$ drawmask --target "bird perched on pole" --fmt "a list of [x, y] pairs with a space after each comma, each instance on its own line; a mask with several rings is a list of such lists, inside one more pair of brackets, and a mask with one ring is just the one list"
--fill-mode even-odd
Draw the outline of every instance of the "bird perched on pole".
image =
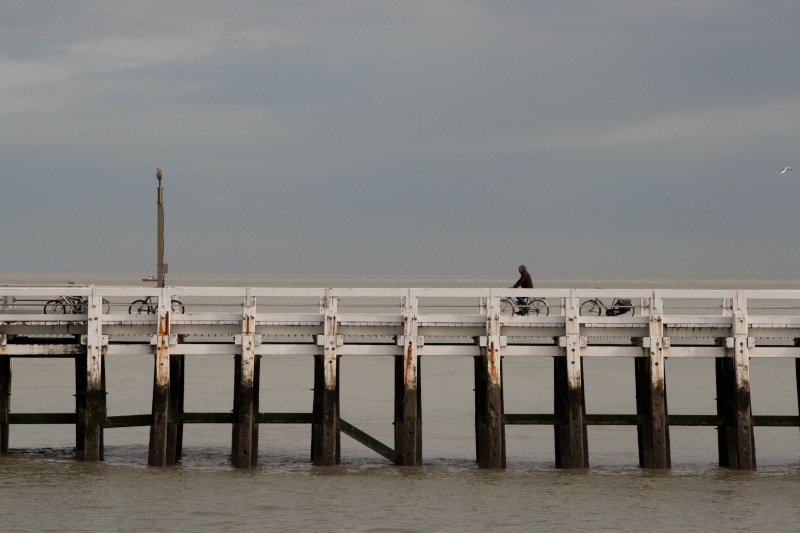
[[781, 175], [793, 170], [793, 169], [794, 168], [786, 166], [788, 167], [782, 167], [784, 168], [780, 169], [779, 174], [781, 174]]

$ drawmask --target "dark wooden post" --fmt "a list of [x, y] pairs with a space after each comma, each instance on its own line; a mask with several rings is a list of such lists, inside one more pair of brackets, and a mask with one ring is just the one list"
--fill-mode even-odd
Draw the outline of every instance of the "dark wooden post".
[[727, 422], [730, 410], [729, 400], [733, 397], [733, 390], [731, 386], [733, 381], [730, 377], [732, 370], [732, 366], [726, 357], [715, 358], [716, 405], [717, 415], [725, 417], [725, 424], [717, 427], [718, 457], [720, 467], [729, 467], [728, 439]]
[[[796, 358], [795, 361], [796, 390], [797, 396], [798, 412], [800, 415], [800, 358]], [[800, 346], [800, 338], [794, 338], [794, 346]]]
[[[798, 408], [798, 412], [800, 415], [800, 357], [795, 360], [796, 385], [797, 396]], [[795, 339], [795, 344], [798, 345], [798, 340], [800, 339]], [[10, 376], [10, 370], [8, 375]], [[10, 382], [10, 377], [9, 378], [9, 384]]]
[[[475, 373], [476, 395], [476, 444], [477, 462], [481, 468], [492, 469], [506, 468], [506, 459], [503, 387], [491, 383], [488, 367], [492, 364], [491, 359], [498, 356], [489, 354], [476, 357]], [[502, 360], [499, 370], [502, 374]]]
[[[483, 392], [486, 388], [486, 377], [485, 366], [483, 356], [476, 356], [474, 359], [474, 385], [475, 407], [475, 434], [476, 462], [479, 463], [482, 455], [481, 439], [481, 427], [485, 425], [485, 419], [486, 407], [485, 405], [486, 397]], [[477, 336], [475, 340], [476, 345], [480, 342]]]
[[585, 407], [584, 390], [582, 378], [583, 368], [579, 322], [579, 300], [574, 297], [568, 297], [566, 304], [566, 336], [559, 339], [559, 344], [563, 349], [563, 356], [554, 357], [554, 412], [558, 420], [554, 426], [556, 457], [556, 468], [585, 468], [589, 467], [588, 450], [588, 437], [585, 419]]
[[159, 297], [158, 326], [156, 337], [154, 379], [152, 403], [152, 416], [149, 445], [148, 464], [152, 466], [165, 466], [175, 464], [175, 450], [170, 448], [168, 439], [170, 419], [170, 373], [171, 369], [169, 347], [172, 340], [170, 333], [171, 309], [171, 299], [164, 289]]
[[671, 458], [669, 432], [669, 427], [666, 423], [667, 411], [667, 400], [665, 382], [657, 383], [658, 377], [654, 376], [655, 370], [652, 356], [635, 358], [636, 392], [637, 413], [642, 421], [637, 426], [637, 430], [639, 454], [639, 464], [641, 468], [662, 469], [671, 469]]
[[[184, 410], [185, 374], [185, 356], [181, 355], [170, 355], [169, 360], [170, 369], [169, 371], [170, 383], [169, 390], [170, 396], [169, 400], [170, 420], [168, 424], [167, 444], [168, 454], [167, 464], [176, 464], [180, 461], [182, 454], [183, 426], [183, 422], [175, 422], [177, 415], [182, 414]], [[178, 341], [183, 337], [179, 335]]]
[[422, 466], [422, 431], [420, 369], [419, 350], [421, 339], [417, 334], [417, 297], [410, 294], [403, 299], [404, 333], [398, 343], [405, 348], [403, 355], [396, 357], [395, 362], [395, 464], [407, 466]]
[[86, 350], [85, 355], [77, 355], [75, 361], [76, 377], [76, 411], [77, 415], [76, 434], [76, 455], [78, 459], [89, 461], [103, 461], [103, 429], [106, 420], [105, 371], [103, 345], [107, 343], [102, 335], [102, 297], [93, 290], [87, 304], [87, 333], [85, 337]]
[[[12, 360], [10, 356], [2, 355], [0, 358], [0, 454], [8, 453], [10, 427], [9, 423], [12, 370]], [[0, 335], [5, 343], [7, 338], [3, 335]]]
[[733, 323], [732, 330], [733, 336], [726, 339], [726, 356], [716, 361], [717, 403], [718, 414], [725, 416], [725, 425], [718, 427], [718, 435], [720, 466], [744, 470], [755, 470], [757, 466], [752, 422], [749, 375], [749, 344], [746, 302], [741, 292], [737, 292], [736, 297], [729, 302], [733, 310]]
[[650, 336], [644, 338], [643, 357], [635, 358], [636, 396], [637, 415], [644, 421], [637, 424], [637, 429], [640, 466], [644, 468], [661, 469], [671, 469], [671, 458], [669, 434], [669, 428], [667, 424], [667, 399], [665, 379], [665, 351], [669, 349], [663, 336], [663, 303], [659, 294], [654, 292], [650, 305]]
[[395, 409], [394, 414], [395, 454], [395, 464], [406, 466], [422, 466], [422, 454], [421, 391], [420, 385], [421, 381], [419, 374], [421, 366], [421, 362], [418, 358], [415, 369], [418, 374], [414, 388], [409, 387], [406, 379], [407, 361], [408, 355], [395, 357]]
[[476, 370], [476, 417], [477, 433], [476, 446], [479, 467], [489, 469], [506, 468], [506, 456], [502, 372], [502, 360], [505, 350], [506, 339], [501, 334], [499, 299], [492, 296], [487, 302], [486, 313], [486, 337], [480, 338], [481, 352]]
[[241, 340], [241, 353], [235, 356], [234, 413], [235, 420], [232, 430], [232, 464], [239, 468], [248, 468], [257, 466], [258, 444], [258, 400], [257, 357], [255, 353], [256, 338], [255, 329], [255, 298], [251, 296], [248, 288], [244, 306]]
[[340, 464], [339, 393], [339, 357], [337, 353], [337, 345], [341, 342], [337, 332], [337, 300], [326, 293], [323, 306], [324, 318], [324, 335], [318, 337], [317, 341], [323, 345], [323, 354], [315, 356], [315, 378], [312, 431], [312, 461], [315, 466], [328, 466]]

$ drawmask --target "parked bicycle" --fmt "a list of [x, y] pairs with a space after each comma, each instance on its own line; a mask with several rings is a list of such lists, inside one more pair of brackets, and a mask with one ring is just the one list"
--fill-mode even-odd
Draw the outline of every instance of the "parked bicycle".
[[[44, 314], [83, 314], [88, 312], [88, 298], [79, 296], [62, 295], [58, 299], [48, 301], [44, 307]], [[110, 302], [104, 298], [102, 300], [103, 313], [106, 314], [110, 312]]]
[[523, 298], [524, 303], [520, 304], [515, 296], [501, 299], [500, 304], [501, 315], [518, 315], [522, 316], [531, 315], [537, 315], [547, 316], [549, 313], [549, 307], [545, 300], [540, 298]]
[[580, 314], [586, 316], [605, 314], [607, 316], [618, 316], [628, 314], [628, 312], [632, 317], [635, 313], [635, 309], [630, 299], [619, 299], [615, 298], [612, 302], [611, 306], [606, 306], [604, 302], [598, 298], [588, 300], [581, 304], [580, 309]]
[[[153, 301], [152, 297], [148, 296], [145, 300], [137, 300], [132, 303], [129, 308], [129, 314], [158, 314], [158, 305], [156, 301]], [[179, 300], [173, 299], [171, 301], [171, 310], [175, 313], [184, 313], [184, 305]]]

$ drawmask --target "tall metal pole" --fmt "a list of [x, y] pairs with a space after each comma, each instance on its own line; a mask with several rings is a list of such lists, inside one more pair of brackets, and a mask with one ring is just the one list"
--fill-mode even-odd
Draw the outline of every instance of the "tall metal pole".
[[164, 252], [164, 218], [163, 195], [163, 190], [161, 185], [162, 177], [162, 171], [161, 167], [157, 167], [156, 174], [158, 181], [157, 197], [158, 215], [158, 248], [157, 271], [157, 287], [165, 287], [165, 282], [166, 266], [163, 260]]

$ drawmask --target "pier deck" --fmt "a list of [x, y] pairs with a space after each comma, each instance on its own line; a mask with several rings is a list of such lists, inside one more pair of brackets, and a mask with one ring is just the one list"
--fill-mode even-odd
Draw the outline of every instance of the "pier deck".
[[[756, 469], [754, 426], [800, 426], [800, 416], [753, 416], [750, 407], [749, 365], [752, 358], [793, 358], [800, 377], [800, 291], [763, 290], [519, 289], [358, 289], [171, 287], [164, 288], [104, 287], [0, 287], [0, 453], [7, 453], [9, 432], [14, 424], [76, 424], [76, 457], [86, 460], [103, 460], [103, 430], [134, 426], [150, 426], [149, 465], [170, 465], [180, 461], [183, 423], [229, 423], [232, 427], [231, 462], [236, 467], [256, 466], [259, 423], [303, 423], [312, 425], [311, 460], [322, 466], [340, 462], [339, 438], [342, 431], [397, 465], [422, 465], [421, 358], [455, 356], [474, 358], [476, 458], [482, 468], [505, 467], [505, 425], [545, 424], [554, 426], [556, 466], [566, 468], [589, 467], [587, 424], [637, 425], [641, 467], [670, 469], [669, 426], [698, 425], [718, 427], [719, 465], [740, 469]], [[339, 358], [360, 356], [394, 357], [395, 363], [395, 441], [383, 444], [339, 417]], [[73, 413], [15, 413], [10, 403], [13, 358], [73, 358], [76, 370], [76, 405]], [[259, 373], [271, 356], [314, 357], [314, 401], [308, 413], [271, 413], [258, 410]], [[636, 414], [586, 414], [583, 387], [583, 360], [587, 357], [631, 357], [635, 362]], [[668, 414], [664, 362], [671, 358], [714, 358], [716, 366], [717, 413], [704, 415]], [[516, 357], [548, 357], [553, 359], [554, 409], [550, 414], [504, 413], [502, 360]], [[154, 368], [152, 412], [138, 415], [106, 416], [104, 359], [136, 355], [152, 355]], [[192, 356], [202, 354], [235, 358], [234, 406], [225, 413], [188, 413], [183, 410], [183, 381]], [[547, 300], [547, 314], [522, 316], [504, 314], [503, 299], [523, 296]], [[609, 304], [616, 298], [631, 300], [634, 312], [618, 316], [581, 314], [582, 303], [597, 298]], [[45, 304], [66, 294], [86, 299], [79, 313], [44, 313]], [[132, 309], [131, 302], [151, 297], [153, 314]], [[183, 302], [183, 313], [174, 308], [173, 299]]]

